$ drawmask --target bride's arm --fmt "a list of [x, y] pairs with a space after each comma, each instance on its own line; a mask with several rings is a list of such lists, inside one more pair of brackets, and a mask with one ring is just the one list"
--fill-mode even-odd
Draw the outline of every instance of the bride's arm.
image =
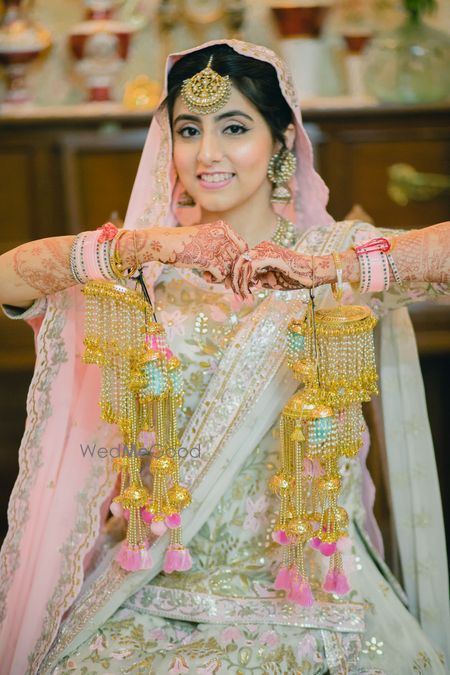
[[[235, 291], [247, 295], [251, 286], [259, 281], [263, 286], [282, 290], [311, 287], [313, 275], [316, 286], [336, 281], [336, 271], [332, 255], [312, 256], [280, 247], [270, 242], [262, 242], [239, 259], [235, 265], [232, 278]], [[444, 222], [423, 229], [405, 232], [392, 237], [394, 245], [391, 253], [402, 281], [408, 284], [416, 282], [426, 282], [437, 285], [450, 283], [450, 222]], [[360, 269], [358, 260], [354, 249], [350, 248], [340, 254], [342, 262], [344, 280], [356, 284], [360, 281]], [[384, 230], [382, 234], [391, 238], [389, 230]], [[391, 271], [391, 282], [395, 281]]]
[[[134, 237], [136, 241], [137, 256], [140, 263], [155, 261], [199, 269], [210, 273], [215, 281], [221, 281], [229, 274], [232, 263], [237, 256], [248, 248], [245, 242], [224, 222], [218, 221], [214, 223], [178, 228], [149, 228], [136, 231], [135, 238], [131, 230], [127, 230], [120, 240], [120, 256], [125, 266], [132, 266], [136, 258]], [[63, 290], [77, 283], [72, 275], [70, 267], [70, 250], [75, 237], [71, 234], [28, 242], [9, 251], [0, 256], [0, 303], [21, 307], [28, 307], [37, 298]]]
[[[450, 222], [446, 221], [429, 227], [400, 233], [388, 230], [382, 230], [382, 235], [390, 239], [392, 246], [391, 254], [403, 282], [425, 282], [443, 284], [450, 284]], [[359, 264], [355, 252], [351, 248], [342, 254], [343, 260], [343, 272], [344, 280], [354, 283], [359, 282]], [[391, 270], [391, 283], [395, 281]]]

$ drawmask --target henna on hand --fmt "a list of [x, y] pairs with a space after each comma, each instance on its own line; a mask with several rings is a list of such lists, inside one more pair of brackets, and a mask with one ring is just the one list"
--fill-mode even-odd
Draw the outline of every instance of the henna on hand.
[[70, 271], [70, 249], [74, 239], [72, 235], [54, 237], [25, 243], [2, 255], [1, 271], [0, 275], [1, 301], [8, 304], [15, 304], [19, 305], [30, 304], [33, 299], [60, 291], [77, 284]]
[[248, 244], [223, 221], [218, 221], [197, 226], [196, 231], [187, 242], [183, 242], [182, 248], [176, 252], [175, 264], [198, 269], [210, 273], [216, 283], [224, 281], [231, 271], [233, 264], [238, 256], [248, 249]]
[[[211, 223], [173, 228], [153, 228], [149, 230], [143, 230], [136, 233], [136, 246], [139, 264], [153, 260], [178, 266], [196, 269], [208, 274], [208, 280], [217, 283], [223, 282], [230, 273], [232, 265], [237, 257], [249, 248], [246, 243], [225, 221], [216, 221]], [[124, 245], [121, 256], [125, 264], [133, 264], [136, 259], [132, 237], [123, 236]]]
[[[232, 286], [234, 291], [245, 298], [250, 292], [251, 287], [258, 283], [263, 287], [279, 290], [287, 290], [305, 288], [311, 288], [313, 280], [313, 263], [312, 256], [288, 249], [269, 241], [264, 241], [239, 258], [234, 265], [232, 275]], [[331, 256], [314, 256], [314, 281], [315, 285], [330, 283], [335, 280], [335, 273], [333, 261]]]
[[425, 228], [408, 232], [397, 237], [393, 241], [392, 254], [400, 275], [403, 281], [424, 281], [434, 283], [450, 283], [450, 222], [444, 222]]

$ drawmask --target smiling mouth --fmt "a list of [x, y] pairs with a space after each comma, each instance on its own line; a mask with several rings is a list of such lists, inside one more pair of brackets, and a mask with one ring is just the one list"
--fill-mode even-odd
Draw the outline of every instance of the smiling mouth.
[[215, 187], [220, 187], [229, 183], [235, 174], [230, 172], [218, 172], [214, 173], [203, 173], [198, 176], [199, 181], [204, 185]]

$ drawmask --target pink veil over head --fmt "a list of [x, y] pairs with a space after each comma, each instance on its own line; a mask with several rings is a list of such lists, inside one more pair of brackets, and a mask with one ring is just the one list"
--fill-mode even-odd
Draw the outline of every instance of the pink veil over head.
[[[111, 447], [118, 443], [117, 431], [98, 420], [99, 378], [97, 370], [83, 363], [84, 298], [78, 285], [49, 297], [23, 315], [35, 329], [37, 360], [27, 400], [27, 422], [19, 453], [19, 475], [11, 496], [8, 510], [9, 530], [0, 555], [1, 588], [0, 593], [0, 661], [3, 673], [17, 675], [36, 673], [57, 634], [59, 625], [80, 592], [86, 570], [107, 513], [116, 478], [108, 463], [80, 452], [81, 445], [96, 441], [98, 446]], [[298, 168], [292, 183], [294, 198], [289, 216], [301, 230], [334, 222], [326, 210], [329, 190], [314, 169], [312, 147], [302, 123], [297, 97], [289, 74], [278, 56], [266, 48], [235, 40], [218, 40], [168, 57], [163, 101], [167, 91], [167, 75], [172, 64], [186, 54], [214, 44], [227, 44], [241, 54], [271, 63], [278, 74], [281, 90], [292, 110], [296, 129], [295, 150]], [[176, 178], [173, 167], [170, 126], [166, 108], [160, 105], [153, 119], [143, 151], [125, 220], [125, 227], [175, 226], [176, 219], [173, 207]], [[151, 264], [145, 272], [150, 291], [160, 269], [160, 264]], [[46, 311], [42, 322], [35, 320], [46, 303]]]

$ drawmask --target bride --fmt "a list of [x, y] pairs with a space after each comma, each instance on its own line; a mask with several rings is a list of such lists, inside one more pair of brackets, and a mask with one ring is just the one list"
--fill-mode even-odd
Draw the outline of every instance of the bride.
[[[114, 428], [100, 421], [98, 371], [82, 363], [84, 302], [69, 261], [73, 235], [31, 242], [1, 256], [0, 299], [8, 316], [28, 320], [35, 332], [37, 359], [27, 403], [27, 423], [20, 451], [20, 472], [8, 506], [9, 530], [1, 552], [0, 657], [3, 673], [330, 673], [444, 673], [450, 628], [443, 526], [436, 471], [413, 332], [404, 304], [444, 294], [449, 280], [448, 223], [400, 235], [359, 221], [334, 222], [326, 210], [328, 191], [313, 167], [312, 150], [301, 121], [296, 94], [284, 65], [270, 50], [246, 43], [223, 39], [168, 58], [166, 93], [152, 121], [128, 208], [119, 250], [125, 265], [142, 264], [158, 320], [164, 325], [172, 351], [182, 360], [186, 396], [180, 419], [182, 447], [199, 449], [182, 463], [183, 482], [190, 488], [194, 500], [183, 516], [183, 534], [194, 563], [191, 570], [163, 573], [164, 536], [152, 546], [153, 569], [129, 573], [117, 565], [115, 535], [123, 527], [120, 517], [107, 517], [117, 481], [109, 461], [79, 451], [88, 444], [112, 449], [120, 440]], [[317, 305], [330, 303], [329, 283], [336, 280], [334, 252], [340, 250], [346, 288], [346, 301], [369, 304], [381, 320], [379, 364], [383, 415], [395, 520], [403, 570], [404, 592], [383, 561], [381, 537], [372, 512], [374, 490], [364, 462], [370, 445], [367, 430], [360, 460], [343, 465], [343, 503], [350, 516], [351, 548], [343, 558], [352, 590], [344, 597], [323, 591], [312, 548], [308, 553], [315, 603], [311, 608], [293, 604], [273, 588], [279, 548], [270, 537], [277, 503], [266, 487], [277, 461], [279, 413], [296, 386], [285, 365], [284, 348], [287, 323], [304, 312], [305, 290], [315, 284]], [[391, 238], [397, 235], [393, 258], [401, 281], [384, 292], [358, 294], [359, 263], [351, 244], [381, 236]], [[196, 109], [183, 86], [201, 72], [226, 93]], [[283, 159], [284, 174], [277, 175], [273, 158]], [[288, 182], [293, 196], [282, 208], [273, 202], [289, 199]]]

